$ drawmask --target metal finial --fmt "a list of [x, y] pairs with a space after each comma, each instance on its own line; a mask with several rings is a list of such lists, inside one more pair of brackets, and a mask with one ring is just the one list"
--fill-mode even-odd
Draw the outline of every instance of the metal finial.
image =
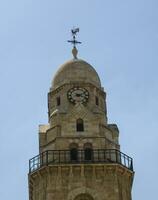
[[75, 59], [77, 58], [77, 54], [78, 52], [76, 46], [77, 44], [81, 44], [81, 42], [77, 41], [76, 38], [77, 32], [79, 32], [79, 28], [73, 28], [71, 31], [71, 32], [73, 39], [72, 40], [68, 40], [69, 43], [73, 44], [73, 46], [72, 53]]
[[73, 57], [76, 59], [77, 59], [77, 55], [78, 51], [76, 47], [74, 46], [72, 50]]

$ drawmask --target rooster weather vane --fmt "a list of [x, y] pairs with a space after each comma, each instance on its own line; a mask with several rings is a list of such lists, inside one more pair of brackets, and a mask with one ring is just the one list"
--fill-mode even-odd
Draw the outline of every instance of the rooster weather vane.
[[79, 28], [73, 28], [71, 31], [71, 32], [73, 39], [72, 40], [68, 40], [69, 43], [73, 44], [73, 46], [75, 49], [77, 44], [81, 44], [82, 43], [76, 40], [76, 36], [79, 31]]

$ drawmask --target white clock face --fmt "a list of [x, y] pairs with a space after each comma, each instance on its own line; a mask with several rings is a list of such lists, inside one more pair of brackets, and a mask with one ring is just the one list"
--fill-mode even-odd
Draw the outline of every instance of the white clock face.
[[85, 103], [88, 101], [89, 95], [88, 91], [84, 88], [79, 87], [75, 87], [71, 89], [70, 89], [67, 94], [68, 96], [69, 101], [73, 103], [78, 103], [76, 102]]

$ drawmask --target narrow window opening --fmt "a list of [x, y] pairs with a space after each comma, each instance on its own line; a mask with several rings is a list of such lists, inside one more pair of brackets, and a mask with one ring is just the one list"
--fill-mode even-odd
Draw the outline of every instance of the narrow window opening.
[[71, 161], [77, 161], [78, 159], [78, 152], [76, 148], [72, 148], [70, 151], [70, 157]]
[[61, 103], [60, 97], [57, 97], [56, 99], [57, 105], [58, 107]]
[[95, 100], [97, 107], [99, 104], [99, 99], [96, 95]]
[[91, 148], [85, 148], [84, 153], [85, 161], [91, 161], [92, 160], [93, 152]]
[[77, 132], [83, 132], [84, 130], [84, 123], [82, 119], [78, 119], [76, 122], [76, 126]]

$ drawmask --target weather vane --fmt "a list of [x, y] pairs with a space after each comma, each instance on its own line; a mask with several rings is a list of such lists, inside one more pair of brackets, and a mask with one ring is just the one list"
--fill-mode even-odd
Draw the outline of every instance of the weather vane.
[[76, 46], [77, 44], [81, 44], [82, 43], [76, 40], [76, 36], [79, 31], [79, 28], [73, 28], [71, 31], [71, 32], [73, 39], [72, 40], [68, 40], [69, 43], [73, 44], [73, 46], [72, 53], [75, 59], [77, 59], [77, 55], [78, 51], [77, 52]]

